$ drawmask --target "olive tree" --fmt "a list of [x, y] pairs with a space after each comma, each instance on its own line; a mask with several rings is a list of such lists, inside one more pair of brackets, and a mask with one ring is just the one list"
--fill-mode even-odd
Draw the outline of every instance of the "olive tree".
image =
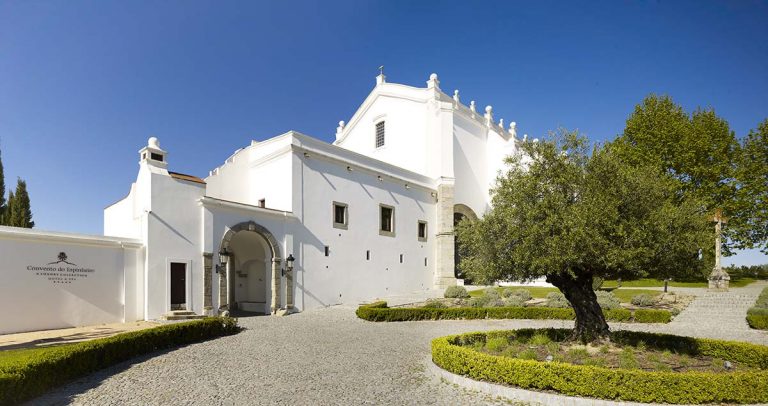
[[543, 277], [563, 293], [574, 309], [576, 317], [573, 339], [592, 341], [607, 337], [609, 329], [592, 288], [593, 278], [668, 276], [688, 274], [699, 267], [701, 245], [706, 239], [706, 215], [704, 205], [681, 192], [679, 181], [653, 168], [626, 164], [609, 148], [597, 146], [590, 150], [587, 140], [576, 133], [562, 130], [541, 142], [522, 143], [518, 154], [508, 157], [506, 170], [500, 174], [492, 191], [492, 207], [478, 222], [461, 222], [456, 231], [462, 248], [460, 268], [474, 280], [489, 282], [500, 280], [528, 281]]

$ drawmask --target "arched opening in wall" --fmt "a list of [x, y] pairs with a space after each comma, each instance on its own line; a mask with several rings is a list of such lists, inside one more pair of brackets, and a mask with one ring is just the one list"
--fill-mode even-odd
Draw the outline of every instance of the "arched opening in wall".
[[[476, 221], [478, 218], [474, 211], [464, 204], [456, 204], [454, 207], [454, 229], [462, 220], [466, 219], [470, 221]], [[471, 285], [472, 282], [462, 271], [459, 266], [461, 259], [461, 245], [458, 238], [454, 238], [454, 276], [458, 279], [463, 279], [465, 285]]]
[[[228, 229], [223, 237], [218, 251], [220, 261], [224, 252], [227, 259], [224, 267], [218, 273], [219, 296], [218, 301], [220, 311], [272, 314], [287, 314], [295, 312], [293, 304], [293, 279], [292, 272], [285, 272], [282, 268], [282, 258], [280, 246], [273, 234], [264, 227], [252, 221], [246, 221], [238, 224]], [[282, 280], [285, 280], [285, 298], [281, 297]]]
[[230, 275], [233, 279], [229, 281], [232, 291], [232, 310], [237, 312], [270, 314], [271, 293], [270, 288], [272, 255], [267, 242], [261, 235], [252, 231], [240, 231], [235, 234], [230, 241], [229, 247], [231, 266]]

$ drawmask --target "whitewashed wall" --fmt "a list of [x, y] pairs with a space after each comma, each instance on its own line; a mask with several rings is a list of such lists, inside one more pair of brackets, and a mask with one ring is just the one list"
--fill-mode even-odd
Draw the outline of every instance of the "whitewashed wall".
[[[140, 309], [142, 296], [141, 263], [142, 245], [136, 240], [47, 232], [6, 227], [0, 227], [0, 309], [0, 334], [131, 321], [143, 319]], [[62, 252], [66, 254], [66, 262], [59, 260], [58, 255]]]
[[[301, 188], [294, 202], [294, 213], [299, 219], [293, 232], [298, 251], [297, 259], [299, 266], [297, 277], [301, 288], [297, 292], [297, 302], [303, 309], [342, 303], [358, 303], [359, 301], [431, 288], [434, 265], [435, 198], [431, 196], [431, 190], [420, 187], [405, 188], [406, 181], [385, 177], [379, 182], [376, 173], [357, 167], [347, 171], [347, 163], [328, 159], [314, 153], [308, 157], [296, 152], [294, 168]], [[379, 204], [395, 206], [395, 237], [383, 236], [379, 234]], [[346, 230], [333, 227], [332, 206], [334, 201], [348, 204], [348, 226]], [[417, 234], [418, 220], [428, 221], [428, 240], [420, 243]], [[329, 246], [329, 256], [325, 256], [325, 246]], [[370, 260], [366, 260], [366, 251], [370, 251]]]

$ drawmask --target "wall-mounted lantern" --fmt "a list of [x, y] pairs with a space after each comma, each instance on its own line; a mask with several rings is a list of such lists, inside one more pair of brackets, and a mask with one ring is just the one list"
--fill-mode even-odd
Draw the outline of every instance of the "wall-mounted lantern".
[[285, 276], [287, 271], [288, 272], [292, 272], [293, 270], [293, 266], [295, 259], [292, 254], [288, 254], [290, 255], [286, 258], [286, 263], [285, 267], [281, 270], [281, 276]]
[[230, 258], [230, 254], [225, 247], [222, 247], [219, 253], [219, 260], [220, 264], [217, 268], [217, 273], [220, 273], [224, 268], [225, 270], [226, 265]]

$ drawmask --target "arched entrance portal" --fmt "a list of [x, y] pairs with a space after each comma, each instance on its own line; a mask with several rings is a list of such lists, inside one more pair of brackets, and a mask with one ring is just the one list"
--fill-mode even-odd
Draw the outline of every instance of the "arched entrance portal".
[[[462, 220], [467, 219], [470, 221], [476, 221], [478, 218], [474, 211], [464, 204], [456, 204], [454, 207], [454, 230]], [[454, 276], [458, 279], [464, 279], [464, 284], [471, 284], [471, 280], [468, 280], [464, 274], [459, 270], [459, 265], [461, 258], [461, 247], [458, 238], [454, 238]]]
[[[276, 313], [282, 303], [280, 295], [281, 278], [283, 274], [281, 267], [282, 257], [279, 244], [273, 235], [264, 227], [252, 221], [237, 224], [226, 232], [222, 240], [220, 249], [228, 252], [230, 256], [227, 262], [225, 272], [220, 273], [219, 297], [220, 310], [236, 310], [253, 311], [267, 313]], [[286, 307], [289, 311], [293, 309], [292, 292], [292, 277], [287, 275], [287, 288]]]
[[233, 305], [230, 310], [235, 310], [268, 314], [271, 313], [271, 287], [269, 282], [272, 278], [272, 254], [266, 241], [259, 233], [248, 231], [241, 231], [234, 234], [230, 242], [229, 248], [231, 265], [230, 275], [232, 278], [229, 282], [232, 293], [230, 301]]

